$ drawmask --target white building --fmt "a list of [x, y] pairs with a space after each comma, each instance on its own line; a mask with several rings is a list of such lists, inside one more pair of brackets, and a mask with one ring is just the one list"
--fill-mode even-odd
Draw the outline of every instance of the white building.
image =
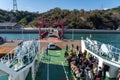
[[11, 30], [17, 29], [21, 29], [21, 26], [16, 23], [6, 22], [2, 22], [4, 23], [0, 23], [0, 29], [13, 29]]

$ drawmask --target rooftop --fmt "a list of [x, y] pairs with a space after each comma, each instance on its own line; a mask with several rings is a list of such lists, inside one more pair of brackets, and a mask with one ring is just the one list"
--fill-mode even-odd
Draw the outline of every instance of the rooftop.
[[9, 26], [9, 27], [17, 25], [17, 23], [7, 22], [2, 22], [4, 23], [0, 23], [0, 27], [3, 26]]

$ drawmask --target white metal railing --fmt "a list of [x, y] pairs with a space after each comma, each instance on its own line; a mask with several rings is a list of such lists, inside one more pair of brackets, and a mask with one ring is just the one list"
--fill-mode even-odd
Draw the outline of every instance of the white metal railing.
[[[14, 49], [12, 50], [7, 54], [0, 59], [0, 62], [4, 64], [10, 68], [16, 71], [18, 71], [32, 62], [34, 59], [39, 50], [39, 45], [40, 45], [38, 41], [34, 40], [30, 41], [25, 41]], [[14, 51], [14, 55], [13, 53]]]
[[12, 60], [13, 60], [14, 57], [12, 56], [14, 56], [13, 51], [14, 53], [14, 49], [11, 50], [11, 51], [1, 58], [0, 57], [0, 62], [4, 63], [8, 63], [9, 62]]
[[[85, 46], [88, 50], [92, 51], [92, 52], [105, 59], [114, 62], [114, 63], [117, 63], [120, 64], [120, 49], [117, 48], [111, 45], [108, 44], [105, 44], [100, 42], [99, 41], [91, 40], [87, 38], [86, 40], [83, 41], [85, 42]], [[103, 48], [105, 48], [103, 49]], [[104, 47], [103, 46], [104, 46]], [[105, 49], [106, 48], [106, 49]]]

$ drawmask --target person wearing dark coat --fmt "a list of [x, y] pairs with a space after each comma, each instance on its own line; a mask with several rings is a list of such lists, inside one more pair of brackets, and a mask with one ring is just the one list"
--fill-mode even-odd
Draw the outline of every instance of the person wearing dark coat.
[[79, 46], [77, 44], [76, 48], [78, 52], [79, 49]]
[[66, 51], [68, 51], [68, 44], [66, 44]]
[[97, 77], [101, 80], [102, 78], [102, 68], [100, 66], [99, 68]]
[[68, 57], [68, 55], [69, 55], [67, 51], [65, 51], [64, 56], [64, 57]]

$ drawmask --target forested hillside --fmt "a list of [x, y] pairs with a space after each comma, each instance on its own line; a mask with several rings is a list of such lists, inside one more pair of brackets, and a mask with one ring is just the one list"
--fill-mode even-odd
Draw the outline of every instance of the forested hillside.
[[22, 25], [28, 25], [26, 26], [36, 27], [38, 22], [42, 19], [43, 16], [47, 22], [54, 23], [58, 20], [58, 17], [59, 19], [60, 17], [62, 24], [63, 22], [66, 27], [67, 28], [84, 29], [118, 29], [116, 28], [120, 27], [120, 7], [115, 8], [106, 10], [98, 10], [86, 11], [82, 9], [80, 10], [75, 10], [77, 9], [71, 10], [56, 8], [52, 9], [44, 13], [33, 12], [23, 11], [15, 11], [17, 12], [10, 11], [0, 10], [0, 22], [4, 22], [8, 21], [13, 22], [17, 22]]

